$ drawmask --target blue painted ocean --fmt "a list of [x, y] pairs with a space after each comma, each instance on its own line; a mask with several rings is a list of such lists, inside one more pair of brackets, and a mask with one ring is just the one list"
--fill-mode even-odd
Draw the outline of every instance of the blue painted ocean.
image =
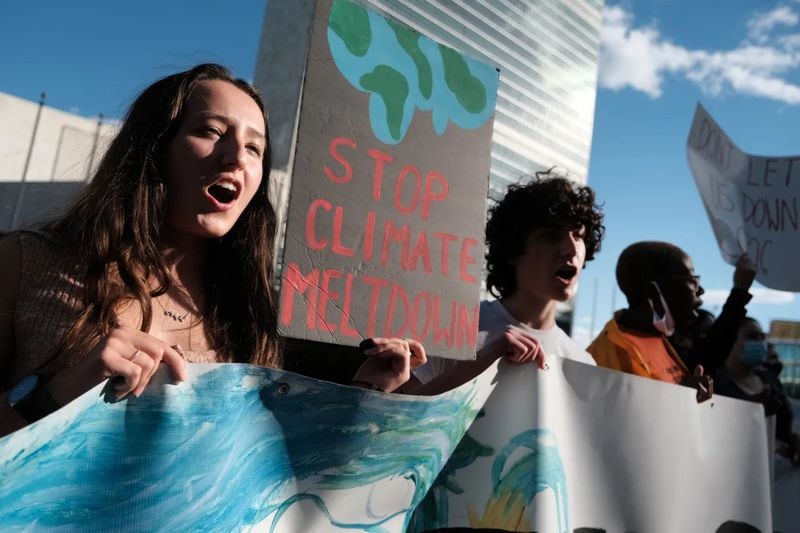
[[488, 375], [434, 399], [378, 393], [313, 380], [292, 373], [239, 364], [189, 365], [189, 381], [170, 385], [163, 371], [141, 397], [109, 402], [102, 384], [56, 413], [0, 440], [0, 530], [107, 531], [245, 530], [290, 531], [337, 528], [379, 532], [405, 530], [410, 512], [422, 499], [493, 387]]

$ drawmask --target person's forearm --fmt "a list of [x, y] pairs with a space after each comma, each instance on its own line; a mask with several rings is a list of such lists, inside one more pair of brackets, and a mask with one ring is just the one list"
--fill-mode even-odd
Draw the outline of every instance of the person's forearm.
[[417, 395], [437, 395], [452, 390], [478, 376], [490, 366], [494, 361], [489, 358], [472, 361], [459, 361], [451, 371], [435, 378], [423, 385], [418, 383], [402, 388], [404, 393]]
[[742, 320], [746, 315], [746, 306], [752, 297], [745, 289], [734, 288], [727, 299], [722, 311], [708, 331], [705, 338], [691, 351], [697, 363], [703, 364], [708, 371], [723, 365], [735, 343]]

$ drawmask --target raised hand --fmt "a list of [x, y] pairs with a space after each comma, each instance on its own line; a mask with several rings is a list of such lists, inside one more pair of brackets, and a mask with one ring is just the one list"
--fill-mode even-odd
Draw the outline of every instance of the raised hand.
[[755, 265], [748, 255], [749, 254], [743, 253], [737, 261], [733, 277], [733, 286], [740, 289], [749, 290], [756, 276], [756, 269]]

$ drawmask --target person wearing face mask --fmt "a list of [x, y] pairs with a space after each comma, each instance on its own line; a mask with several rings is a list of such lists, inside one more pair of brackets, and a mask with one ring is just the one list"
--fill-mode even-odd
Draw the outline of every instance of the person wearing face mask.
[[712, 392], [712, 381], [700, 366], [689, 369], [667, 339], [680, 327], [688, 327], [696, 317], [703, 291], [689, 256], [678, 247], [665, 242], [643, 241], [628, 246], [619, 257], [616, 269], [617, 283], [628, 300], [628, 307], [617, 312], [587, 349], [599, 366], [662, 381], [697, 388], [698, 402], [708, 399]]
[[766, 340], [765, 334], [756, 320], [746, 316], [741, 322], [736, 341], [724, 365], [717, 370], [715, 377], [716, 393], [743, 400], [761, 403], [764, 407], [766, 416], [776, 415], [776, 452], [792, 460], [796, 465], [800, 464], [800, 436], [792, 433], [793, 415], [791, 406], [775, 373], [768, 370], [764, 365], [770, 358], [775, 356], [774, 350]]
[[761, 367], [767, 374], [778, 380], [783, 370], [783, 364], [779, 356], [772, 343], [768, 343], [768, 353], [767, 358]]

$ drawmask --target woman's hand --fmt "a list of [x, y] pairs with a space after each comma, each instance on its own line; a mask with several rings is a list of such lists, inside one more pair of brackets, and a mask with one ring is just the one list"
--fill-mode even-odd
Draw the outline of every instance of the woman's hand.
[[353, 378], [353, 384], [359, 386], [371, 386], [386, 392], [392, 392], [407, 382], [411, 375], [411, 369], [425, 364], [427, 360], [424, 347], [418, 342], [411, 339], [389, 338], [373, 338], [363, 342], [361, 346], [368, 358], [360, 367]]
[[129, 394], [139, 397], [162, 362], [169, 365], [173, 375], [178, 381], [186, 380], [186, 363], [180, 353], [163, 341], [146, 333], [127, 327], [118, 327], [99, 342], [85, 358], [75, 365], [55, 374], [47, 385], [52, 396], [60, 405], [64, 405], [93, 387], [105, 379], [114, 378], [113, 386], [118, 400]]
[[520, 327], [509, 325], [503, 334], [496, 337], [481, 348], [478, 353], [478, 359], [484, 361], [487, 357], [490, 363], [501, 357], [511, 364], [523, 364], [531, 362], [535, 362], [540, 369], [546, 368], [546, 357], [537, 339]]

